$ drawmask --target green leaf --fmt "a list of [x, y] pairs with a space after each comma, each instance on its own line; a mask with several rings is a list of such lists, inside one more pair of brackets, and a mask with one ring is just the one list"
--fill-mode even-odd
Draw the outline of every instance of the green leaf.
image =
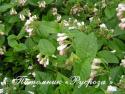
[[1, 6], [0, 7], [0, 13], [3, 12], [4, 12], [13, 7], [14, 7], [14, 4], [10, 3], [11, 4], [4, 4]]
[[18, 15], [13, 16], [9, 15], [11, 16], [5, 16], [5, 21], [8, 23], [13, 24], [20, 21]]
[[96, 55], [97, 49], [98, 49], [97, 40], [94, 34], [95, 33], [88, 34], [90, 35], [86, 35], [83, 33], [77, 33], [79, 34], [75, 34], [74, 38], [75, 36], [74, 41], [74, 47], [76, 50], [76, 55], [78, 56], [83, 60], [87, 58], [90, 58], [91, 61]]
[[0, 32], [5, 32], [5, 25], [4, 24], [0, 24]]
[[38, 5], [38, 1], [41, 1], [39, 0], [28, 0], [28, 3], [32, 5], [37, 6]]
[[14, 48], [14, 52], [15, 50], [17, 52], [22, 51], [27, 49], [26, 45], [22, 44], [24, 43], [19, 43], [18, 45], [17, 38], [15, 35], [10, 35], [8, 38], [8, 43], [10, 47]]
[[42, 32], [53, 33], [58, 33], [59, 31], [59, 24], [56, 22], [51, 21], [53, 22], [43, 21], [40, 23], [40, 29]]
[[60, 92], [62, 94], [69, 94], [72, 90], [72, 86], [68, 84], [65, 84], [65, 82], [66, 82], [70, 83], [70, 79], [63, 75], [64, 74], [58, 73], [57, 72], [57, 76], [56, 81], [62, 81], [63, 83], [58, 86], [55, 91], [55, 94], [58, 94]]
[[75, 63], [73, 67], [73, 75], [77, 75], [80, 76], [81, 80], [87, 80], [89, 78], [91, 70], [91, 63], [89, 59], [87, 59], [83, 61], [79, 61], [75, 62]]
[[[35, 80], [38, 81], [42, 81], [40, 82], [45, 81], [52, 81], [52, 75], [51, 74], [46, 72], [45, 74], [45, 72], [37, 71], [35, 72], [36, 74]], [[47, 91], [51, 88], [49, 88], [50, 86], [46, 84], [40, 84], [42, 85], [38, 85], [36, 89], [37, 92], [40, 92], [36, 94], [42, 94], [40, 93], [45, 94], [50, 91]]]
[[19, 51], [23, 51], [27, 49], [26, 45], [22, 43], [19, 44], [14, 47], [14, 51], [19, 52]]
[[112, 81], [116, 83], [118, 83], [120, 79], [120, 78], [123, 74], [123, 71], [121, 67], [117, 66], [118, 67], [115, 67], [110, 70], [110, 74], [111, 80]]
[[8, 42], [9, 46], [14, 47], [18, 45], [17, 39], [15, 35], [9, 35], [8, 40]]
[[22, 28], [17, 36], [17, 39], [19, 39], [23, 38], [26, 34], [25, 27], [22, 27]]
[[34, 22], [33, 25], [35, 29], [36, 27], [36, 32], [38, 36], [47, 37], [50, 35], [48, 34], [58, 33], [60, 30], [59, 24], [55, 22], [42, 21], [40, 22]]
[[0, 36], [0, 48], [2, 46], [5, 41], [5, 37], [4, 36]]
[[119, 61], [117, 57], [112, 53], [109, 51], [104, 50], [102, 51], [101, 51], [97, 54], [98, 56], [99, 57], [103, 59], [104, 59], [105, 62], [110, 63], [119, 63]]
[[110, 49], [115, 50], [117, 51], [122, 50], [124, 51], [125, 49], [125, 45], [120, 39], [116, 38], [112, 39], [114, 40], [108, 42], [108, 47], [109, 45]]
[[54, 0], [44, 0], [47, 4], [51, 4]]
[[[5, 36], [0, 35], [0, 48], [2, 46], [5, 41]], [[4, 24], [0, 24], [0, 33], [5, 33], [5, 25]]]
[[25, 42], [25, 46], [26, 45], [28, 49], [33, 49], [36, 45], [32, 38], [27, 38]]
[[83, 33], [76, 33], [72, 36], [76, 37], [74, 39], [74, 47], [76, 51], [76, 54], [79, 58], [80, 56], [81, 61], [79, 61], [75, 63], [73, 69], [74, 67], [74, 75], [79, 75], [83, 81], [84, 80], [85, 80], [89, 77], [91, 69], [91, 62], [94, 58], [96, 56], [97, 48], [98, 48], [97, 45], [97, 41], [95, 35], [92, 33], [88, 35], [86, 35]]
[[82, 93], [89, 94], [105, 94], [105, 92], [99, 88], [90, 87], [84, 88], [86, 87], [78, 88], [76, 87], [74, 90], [73, 94], [84, 94]]
[[55, 50], [56, 50], [54, 46], [49, 40], [45, 39], [41, 39], [39, 42], [38, 46], [40, 51], [42, 54], [52, 56], [50, 55], [54, 54]]
[[104, 11], [106, 16], [108, 19], [112, 18], [115, 14], [116, 10], [115, 11], [115, 6], [113, 5], [109, 5], [111, 6], [107, 6]]

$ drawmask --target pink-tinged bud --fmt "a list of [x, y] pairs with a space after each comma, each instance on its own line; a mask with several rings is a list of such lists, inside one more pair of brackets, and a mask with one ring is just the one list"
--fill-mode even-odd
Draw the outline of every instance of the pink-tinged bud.
[[118, 12], [117, 15], [117, 16], [120, 20], [122, 17], [122, 12]]
[[59, 51], [59, 55], [65, 55], [66, 52], [64, 48], [63, 50], [61, 50]]
[[30, 33], [31, 32], [33, 31], [33, 28], [26, 28], [26, 32]]
[[120, 23], [119, 26], [123, 31], [125, 28], [125, 23]]
[[121, 21], [123, 23], [125, 23], [125, 18], [122, 18]]
[[121, 7], [120, 9], [121, 11], [125, 11], [125, 7]]

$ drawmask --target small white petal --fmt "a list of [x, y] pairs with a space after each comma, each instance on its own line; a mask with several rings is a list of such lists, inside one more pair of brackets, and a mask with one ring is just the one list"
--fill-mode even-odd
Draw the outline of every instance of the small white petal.
[[11, 8], [10, 13], [10, 15], [16, 15], [17, 13], [15, 9], [13, 8]]
[[35, 57], [40, 58], [42, 56], [39, 54]]
[[27, 92], [30, 94], [36, 94], [34, 92], [30, 91]]
[[59, 37], [63, 37], [67, 35], [64, 33], [58, 33], [57, 36]]
[[91, 69], [96, 70], [96, 69], [100, 69], [100, 67], [95, 65], [93, 65], [92, 64]]
[[32, 74], [34, 78], [36, 75], [36, 73], [34, 72]]
[[117, 52], [115, 51], [117, 50], [113, 50], [109, 52], [114, 53]]
[[94, 58], [93, 63], [97, 64], [101, 63], [101, 59], [97, 58]]
[[61, 37], [57, 38], [57, 41], [63, 41], [69, 37], [67, 36], [63, 36], [65, 37]]
[[107, 29], [107, 27], [104, 23], [100, 25], [100, 29], [101, 28]]
[[0, 89], [0, 94], [3, 94], [3, 89]]
[[59, 51], [65, 49], [67, 46], [67, 44], [62, 44], [64, 45], [59, 45], [61, 46], [57, 47], [57, 51], [58, 49]]
[[26, 31], [30, 33], [31, 32], [33, 31], [33, 28], [27, 28]]
[[44, 1], [39, 1], [38, 3], [40, 8], [45, 8], [46, 6], [46, 2]]
[[19, 16], [22, 21], [26, 20], [25, 19], [25, 16], [22, 14], [19, 15]]
[[97, 12], [99, 10], [96, 8], [94, 8], [93, 12]]
[[80, 21], [79, 23], [78, 21], [77, 26], [79, 26], [80, 28], [81, 24]]
[[92, 70], [90, 74], [90, 78], [92, 78], [96, 76], [97, 72], [98, 71]]
[[93, 17], [89, 18], [89, 21], [92, 22], [93, 21]]
[[25, 24], [26, 27], [28, 25], [31, 24], [31, 20], [27, 20]]
[[28, 69], [31, 69], [29, 70], [33, 69], [33, 66], [29, 66]]
[[57, 15], [57, 16], [56, 20], [59, 21], [60, 21], [62, 17], [60, 16], [62, 15]]
[[84, 26], [86, 24], [84, 22], [80, 22], [82, 23], [80, 24]]
[[48, 58], [44, 64], [44, 67], [47, 67], [45, 66], [49, 65], [49, 60]]
[[107, 92], [111, 93], [117, 91], [117, 87], [115, 86], [111, 86], [110, 84], [107, 88]]
[[125, 23], [125, 18], [123, 18], [122, 17], [121, 22]]
[[121, 62], [124, 63], [125, 63], [125, 59], [122, 59]]
[[67, 29], [71, 30], [76, 29], [76, 27], [72, 26]]
[[57, 15], [57, 8], [52, 8], [52, 13], [53, 15]]

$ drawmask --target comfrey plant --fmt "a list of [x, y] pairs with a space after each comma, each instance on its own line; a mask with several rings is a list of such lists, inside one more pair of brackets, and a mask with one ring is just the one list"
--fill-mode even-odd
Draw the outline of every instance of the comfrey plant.
[[34, 29], [30, 27], [30, 25], [33, 21], [37, 19], [36, 15], [32, 16], [31, 15], [27, 21], [26, 21], [25, 25], [25, 29], [26, 31], [29, 35], [30, 37], [32, 34], [33, 30]]
[[45, 57], [41, 57], [43, 56], [40, 54], [38, 54], [37, 57], [39, 64], [42, 64], [45, 68], [49, 63], [49, 58]]
[[64, 33], [58, 33], [57, 35], [57, 39], [59, 46], [57, 47], [57, 51], [58, 50], [60, 55], [65, 55], [66, 54], [66, 50], [68, 45], [69, 44], [65, 43], [65, 40], [69, 37]]
[[118, 8], [116, 8], [118, 19], [122, 22], [120, 22], [119, 26], [121, 29], [125, 29], [125, 19], [124, 15], [125, 9], [125, 4], [124, 3], [120, 3], [119, 5], [118, 3]]

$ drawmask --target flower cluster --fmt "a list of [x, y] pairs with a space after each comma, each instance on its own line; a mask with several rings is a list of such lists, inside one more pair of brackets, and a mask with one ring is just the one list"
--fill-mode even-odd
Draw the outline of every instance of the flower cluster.
[[124, 67], [125, 67], [125, 57], [123, 60], [122, 58], [120, 65]]
[[90, 80], [94, 80], [93, 79], [96, 75], [97, 74], [97, 70], [100, 69], [100, 66], [99, 66], [101, 62], [102, 61], [98, 58], [94, 58], [93, 63], [92, 61], [91, 69]]
[[24, 21], [25, 20], [25, 16], [23, 14], [19, 14], [19, 19], [20, 17], [21, 21]]
[[122, 88], [124, 88], [125, 90], [125, 75], [122, 75], [120, 78], [118, 85]]
[[0, 89], [0, 94], [3, 94], [3, 89]]
[[3, 86], [7, 85], [7, 82], [8, 78], [6, 76], [1, 83], [1, 86]]
[[[7, 83], [8, 78], [6, 76], [1, 83], [0, 83], [2, 87], [4, 87], [8, 84]], [[4, 90], [4, 88], [1, 88], [0, 90], [0, 94], [3, 94]]]
[[69, 37], [64, 33], [58, 33], [57, 36], [57, 40], [59, 44], [58, 48], [57, 46], [57, 50], [58, 50], [60, 55], [64, 55], [66, 52], [66, 51], [68, 44], [64, 41]]
[[103, 23], [99, 25], [100, 29], [100, 30], [99, 34], [107, 39], [113, 38], [112, 37], [114, 33], [114, 29], [108, 29], [105, 23]]
[[37, 57], [37, 62], [38, 60], [39, 64], [43, 65], [45, 68], [48, 64], [49, 66], [49, 59], [46, 55], [44, 58], [40, 52], [36, 57]]
[[65, 27], [69, 29], [70, 30], [76, 29], [81, 30], [85, 29], [84, 28], [84, 24], [85, 26], [84, 21], [79, 21], [76, 19], [69, 18], [67, 22], [67, 20], [63, 20], [62, 22], [64, 26]]
[[0, 32], [0, 36], [4, 35], [5, 33], [4, 32]]
[[58, 14], [57, 9], [58, 8], [52, 8], [51, 12], [52, 10], [52, 15], [55, 16], [56, 16], [56, 21], [59, 22], [60, 22], [61, 18], [62, 18], [60, 14]]
[[29, 16], [29, 18], [26, 22], [25, 25], [25, 29], [28, 34], [29, 32], [29, 36], [33, 35], [32, 34], [33, 28], [30, 27], [31, 23], [38, 18], [37, 17], [36, 15], [32, 16]]
[[39, 8], [43, 8], [43, 10], [46, 6], [46, 2], [44, 1], [40, 1], [38, 2]]
[[106, 0], [102, 0], [101, 2], [102, 4], [102, 8], [104, 8], [108, 5], [106, 5]]
[[78, 4], [76, 4], [71, 8], [70, 13], [71, 14], [75, 15], [76, 13], [79, 17], [79, 13], [83, 11], [83, 8]]
[[101, 24], [100, 25], [100, 29], [107, 29], [107, 26], [103, 23]]
[[117, 91], [117, 87], [115, 86], [109, 85], [107, 88], [107, 92], [111, 94], [112, 93], [116, 91]]
[[15, 9], [13, 8], [11, 8], [10, 13], [10, 15], [16, 15], [17, 13]]
[[19, 4], [22, 6], [24, 6], [27, 0], [18, 0]]
[[118, 19], [122, 22], [119, 23], [119, 27], [122, 29], [125, 29], [125, 19], [124, 15], [125, 11], [125, 4], [124, 3], [120, 3], [116, 9], [117, 13], [117, 15]]
[[0, 55], [4, 55], [4, 54], [6, 50], [6, 48], [5, 47], [1, 47], [0, 50]]

